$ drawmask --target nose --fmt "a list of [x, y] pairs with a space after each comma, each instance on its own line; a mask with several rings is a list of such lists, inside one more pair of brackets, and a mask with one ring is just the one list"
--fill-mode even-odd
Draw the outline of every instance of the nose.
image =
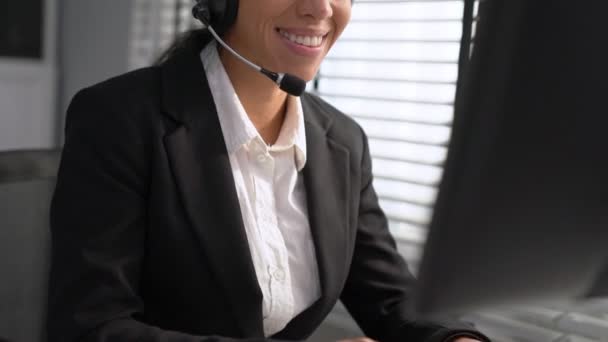
[[334, 0], [299, 0], [299, 13], [302, 15], [313, 17], [318, 20], [326, 19], [332, 17], [333, 13], [332, 4], [330, 3]]

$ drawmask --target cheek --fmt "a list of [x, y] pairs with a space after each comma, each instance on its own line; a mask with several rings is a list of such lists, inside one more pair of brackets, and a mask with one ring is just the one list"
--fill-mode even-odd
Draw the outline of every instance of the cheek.
[[334, 13], [333, 20], [335, 25], [334, 30], [328, 49], [331, 48], [341, 35], [345, 29], [349, 22], [351, 17], [351, 7], [350, 2], [348, 2], [335, 9], [334, 8]]
[[350, 20], [352, 12], [352, 9], [350, 1], [346, 0], [347, 1], [340, 6], [335, 9], [334, 14], [334, 19], [336, 26], [336, 30], [338, 37], [342, 33], [348, 24]]
[[246, 41], [259, 44], [261, 40], [265, 39], [264, 34], [267, 24], [267, 18], [271, 17], [272, 13], [269, 13], [269, 9], [273, 8], [268, 4], [269, 0], [241, 0], [239, 3], [239, 10], [236, 25], [239, 29], [239, 35], [243, 37], [247, 37]]

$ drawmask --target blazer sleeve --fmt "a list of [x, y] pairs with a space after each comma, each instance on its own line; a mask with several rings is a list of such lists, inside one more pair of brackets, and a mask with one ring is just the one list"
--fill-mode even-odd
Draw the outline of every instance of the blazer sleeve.
[[[66, 122], [66, 138], [56, 187], [51, 206], [52, 253], [47, 320], [47, 339], [52, 342], [89, 341], [144, 341], [183, 342], [206, 341], [225, 342], [237, 340], [219, 336], [194, 336], [181, 332], [164, 330], [144, 323], [144, 303], [139, 293], [146, 225], [146, 202], [150, 138], [145, 135], [152, 130], [134, 115], [123, 115], [129, 109], [113, 110], [110, 103], [117, 103], [115, 98], [95, 89], [87, 89], [76, 95], [69, 107]], [[267, 341], [263, 339], [250, 339], [249, 341]]]
[[367, 336], [380, 341], [396, 341], [444, 342], [460, 336], [474, 336], [482, 341], [489, 341], [486, 337], [466, 325], [456, 322], [425, 321], [416, 318], [411, 309], [411, 301], [416, 280], [409, 271], [405, 261], [396, 249], [396, 244], [388, 229], [387, 219], [379, 205], [377, 195], [372, 184], [372, 167], [366, 134], [361, 130], [363, 138], [363, 148], [361, 170], [360, 200], [355, 248], [349, 275], [341, 296], [341, 301]]

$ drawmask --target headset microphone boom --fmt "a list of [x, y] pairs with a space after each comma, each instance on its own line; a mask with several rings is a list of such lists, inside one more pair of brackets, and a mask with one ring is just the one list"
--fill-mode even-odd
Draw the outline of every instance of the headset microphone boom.
[[[193, 8], [192, 13], [194, 17], [203, 23], [203, 24], [216, 40], [219, 43], [228, 51], [244, 63], [267, 77], [279, 86], [280, 89], [294, 96], [300, 96], [304, 91], [306, 86], [306, 82], [296, 76], [286, 73], [279, 73], [267, 70], [255, 64], [239, 54], [224, 42], [216, 31], [212, 19], [214, 15], [220, 16], [220, 20], [224, 20], [223, 25], [220, 25], [222, 31], [226, 29], [236, 17], [236, 11], [238, 6], [238, 2], [234, 0], [230, 1], [222, 1], [223, 5], [217, 5], [212, 7], [219, 2], [212, 0], [197, 0], [196, 4]], [[215, 11], [218, 13], [211, 13]]]

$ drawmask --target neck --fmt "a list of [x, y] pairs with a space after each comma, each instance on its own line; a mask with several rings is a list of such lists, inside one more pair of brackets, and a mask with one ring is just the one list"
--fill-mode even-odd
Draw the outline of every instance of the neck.
[[219, 52], [219, 56], [238, 97], [250, 119], [264, 140], [268, 144], [274, 144], [278, 137], [284, 120], [287, 96], [276, 84], [266, 77], [248, 66], [224, 49], [220, 47]]

